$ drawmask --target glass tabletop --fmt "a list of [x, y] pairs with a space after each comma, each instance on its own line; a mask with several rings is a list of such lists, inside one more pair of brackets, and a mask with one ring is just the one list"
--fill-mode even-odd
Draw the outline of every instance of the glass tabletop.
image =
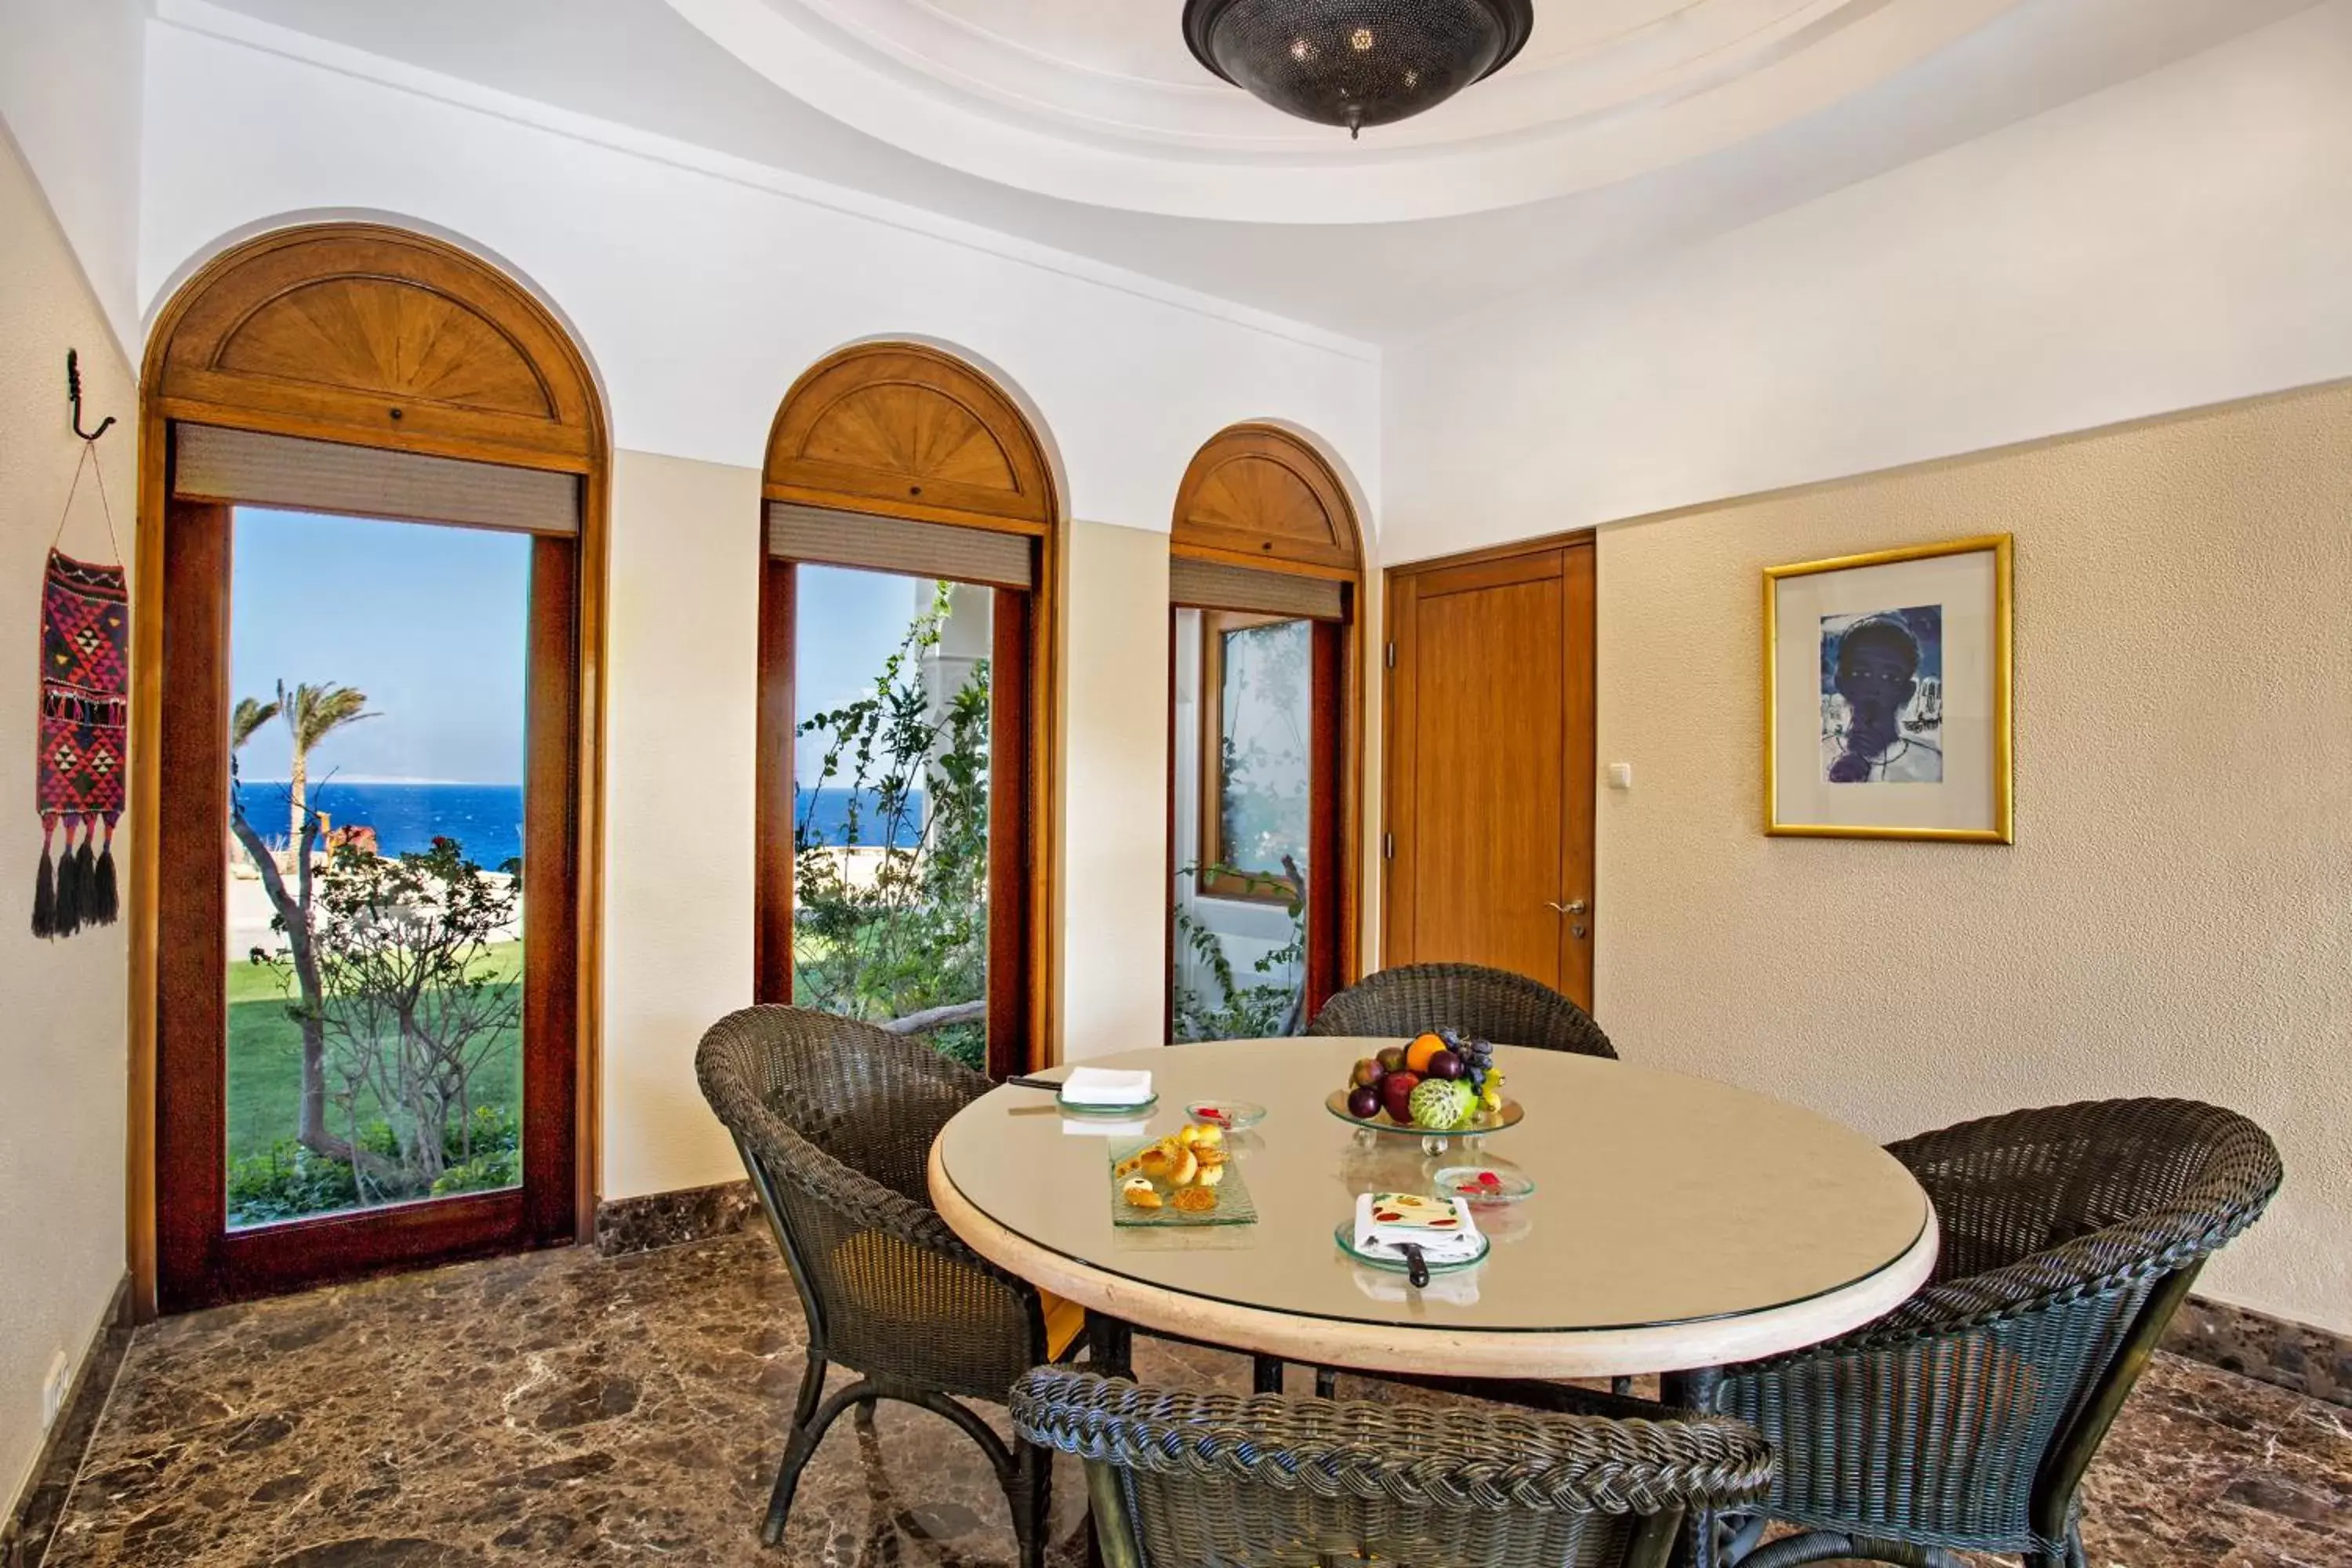
[[[940, 1174], [982, 1215], [1031, 1242], [1104, 1271], [1171, 1291], [1279, 1312], [1368, 1323], [1507, 1332], [1640, 1328], [1756, 1313], [1833, 1293], [1888, 1268], [1918, 1243], [1931, 1209], [1911, 1173], [1864, 1135], [1808, 1110], [1730, 1085], [1562, 1053], [1498, 1046], [1511, 1096], [1525, 1108], [1520, 1124], [1433, 1157], [1414, 1139], [1377, 1137], [1329, 1115], [1324, 1102], [1357, 1060], [1397, 1041], [1322, 1037], [1190, 1044], [1090, 1058], [1088, 1065], [1152, 1070], [1160, 1110], [1147, 1119], [1150, 1136], [1175, 1131], [1189, 1100], [1245, 1098], [1269, 1109], [1256, 1128], [1227, 1135], [1259, 1212], [1255, 1224], [1181, 1230], [1114, 1228], [1105, 1199], [1108, 1139], [1060, 1115], [1044, 1091], [1004, 1086], [983, 1096], [950, 1121], [937, 1147]], [[1527, 1202], [1477, 1212], [1493, 1246], [1485, 1262], [1447, 1278], [1444, 1290], [1401, 1290], [1397, 1278], [1347, 1257], [1332, 1236], [1364, 1191], [1427, 1191], [1438, 1167], [1474, 1163], [1482, 1153], [1516, 1163], [1537, 1185]]]

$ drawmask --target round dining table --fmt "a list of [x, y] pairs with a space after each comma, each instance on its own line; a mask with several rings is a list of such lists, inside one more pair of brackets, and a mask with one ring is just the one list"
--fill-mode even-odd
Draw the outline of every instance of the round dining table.
[[[1396, 1039], [1305, 1037], [1184, 1044], [1088, 1059], [1087, 1066], [1151, 1071], [1157, 1103], [1124, 1124], [1065, 1114], [1047, 1090], [1004, 1084], [951, 1118], [931, 1148], [928, 1186], [940, 1215], [961, 1239], [993, 1264], [1109, 1321], [1315, 1366], [1443, 1378], [1557, 1380], [1710, 1368], [1795, 1350], [1867, 1324], [1927, 1281], [1938, 1248], [1932, 1203], [1906, 1168], [1863, 1135], [1830, 1119], [1750, 1089], [1606, 1059], [1497, 1045], [1507, 1093], [1524, 1111], [1518, 1124], [1431, 1153], [1420, 1136], [1360, 1128], [1326, 1107], [1354, 1065]], [[1114, 1224], [1116, 1154], [1182, 1126], [1194, 1101], [1263, 1105], [1264, 1121], [1226, 1139], [1255, 1216], [1250, 1223], [1146, 1227]], [[1438, 1169], [1487, 1167], [1535, 1184], [1524, 1200], [1473, 1209], [1489, 1249], [1475, 1267], [1433, 1274], [1426, 1287], [1349, 1255], [1338, 1237], [1363, 1192], [1433, 1192]]]

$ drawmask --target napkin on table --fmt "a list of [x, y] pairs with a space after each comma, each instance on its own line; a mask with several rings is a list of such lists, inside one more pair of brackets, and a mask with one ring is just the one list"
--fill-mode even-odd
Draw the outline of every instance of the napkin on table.
[[1149, 1070], [1119, 1070], [1080, 1066], [1073, 1069], [1063, 1081], [1059, 1098], [1075, 1105], [1115, 1107], [1140, 1105], [1153, 1098], [1152, 1075]]
[[1440, 1264], [1466, 1261], [1478, 1256], [1483, 1245], [1469, 1206], [1453, 1198], [1405, 1194], [1360, 1194], [1356, 1201], [1355, 1237], [1357, 1250], [1379, 1258], [1402, 1258], [1403, 1244], [1418, 1245], [1428, 1263]]

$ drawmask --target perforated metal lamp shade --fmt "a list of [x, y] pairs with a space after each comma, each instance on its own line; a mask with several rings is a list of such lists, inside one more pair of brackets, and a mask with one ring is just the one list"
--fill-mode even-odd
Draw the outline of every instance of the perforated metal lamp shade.
[[1351, 130], [1392, 123], [1431, 108], [1511, 60], [1533, 29], [1532, 0], [1187, 0], [1182, 18], [1188, 43], [1203, 66], [1267, 103], [1294, 116]]

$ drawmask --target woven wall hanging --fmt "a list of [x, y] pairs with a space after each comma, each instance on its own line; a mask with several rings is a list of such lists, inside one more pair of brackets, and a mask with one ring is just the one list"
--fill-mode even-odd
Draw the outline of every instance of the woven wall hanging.
[[[112, 841], [125, 804], [128, 728], [129, 621], [126, 572], [121, 563], [102, 564], [79, 561], [58, 549], [83, 469], [98, 470], [94, 442], [86, 441], [47, 558], [42, 602], [36, 803], [44, 833], [30, 927], [36, 936], [55, 939], [116, 921], [120, 901]], [[115, 540], [101, 473], [97, 480], [110, 542]]]

